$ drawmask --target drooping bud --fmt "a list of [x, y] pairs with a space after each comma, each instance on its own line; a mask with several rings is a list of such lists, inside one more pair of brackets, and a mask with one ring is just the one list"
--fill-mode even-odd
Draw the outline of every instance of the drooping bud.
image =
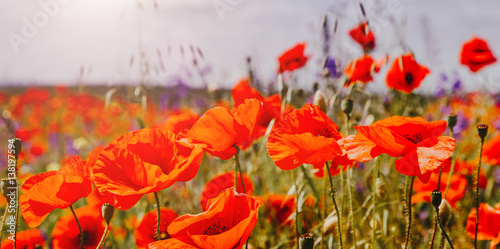
[[480, 137], [483, 142], [485, 137], [486, 137], [488, 130], [488, 125], [484, 124], [479, 124], [477, 127], [479, 137]]
[[313, 102], [313, 104], [318, 106], [320, 110], [324, 112], [325, 113], [327, 113], [327, 103], [326, 98], [320, 90], [316, 91]]
[[382, 178], [377, 178], [375, 184], [375, 192], [378, 198], [383, 199], [385, 198], [386, 194], [386, 187], [385, 183]]
[[331, 215], [326, 218], [325, 218], [322, 230], [325, 235], [332, 234], [334, 234], [333, 233], [337, 227], [338, 221], [337, 215]]
[[314, 247], [314, 239], [312, 235], [307, 233], [305, 234], [300, 236], [299, 239], [299, 249], [313, 249]]
[[440, 191], [438, 190], [433, 190], [431, 194], [431, 202], [433, 206], [437, 209], [438, 209], [440, 204], [441, 204], [442, 199], [442, 195]]
[[446, 199], [443, 199], [439, 207], [439, 214], [441, 222], [445, 227], [447, 224], [451, 215], [451, 207], [449, 203]]
[[11, 192], [9, 191], [17, 191], [17, 181], [14, 179], [2, 178], [0, 181], [0, 185], [1, 191], [4, 197], [8, 200], [9, 200], [12, 198], [7, 195]]
[[14, 141], [13, 146], [14, 144], [14, 154], [17, 158], [18, 156], [21, 152], [22, 148], [22, 143], [20, 139], [19, 138], [15, 138]]
[[114, 214], [115, 208], [108, 203], [104, 203], [102, 207], [102, 215], [107, 224], [109, 224]]
[[341, 109], [345, 114], [349, 116], [353, 109], [353, 100], [351, 99], [345, 99], [341, 101]]
[[454, 130], [452, 129], [456, 126], [457, 122], [457, 116], [455, 115], [449, 115], [447, 118], [447, 124], [450, 130]]

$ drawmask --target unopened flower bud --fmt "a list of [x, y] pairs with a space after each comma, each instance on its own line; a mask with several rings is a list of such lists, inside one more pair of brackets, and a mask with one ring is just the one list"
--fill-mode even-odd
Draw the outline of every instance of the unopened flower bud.
[[477, 127], [478, 132], [479, 136], [480, 137], [483, 142], [485, 137], [486, 137], [488, 129], [488, 125], [484, 124], [479, 124]]
[[441, 204], [442, 199], [442, 195], [440, 191], [438, 190], [433, 190], [431, 194], [431, 202], [433, 206], [437, 209], [438, 209], [440, 204]]
[[447, 118], [447, 124], [450, 130], [454, 130], [452, 129], [456, 126], [457, 122], [457, 116], [455, 115], [449, 115]]
[[451, 207], [449, 203], [446, 199], [443, 199], [439, 207], [439, 214], [442, 225], [444, 225], [445, 226], [448, 222], [451, 215]]
[[312, 235], [310, 234], [304, 234], [299, 237], [299, 249], [313, 249], [314, 247], [314, 239]]
[[386, 187], [385, 183], [381, 178], [377, 178], [375, 184], [375, 193], [379, 199], [384, 199], [386, 195]]
[[114, 214], [115, 208], [108, 203], [104, 203], [102, 207], [102, 215], [107, 224], [109, 224]]
[[331, 234], [334, 232], [337, 227], [338, 221], [337, 215], [330, 215], [329, 217], [325, 218], [322, 229], [324, 234], [326, 235]]
[[13, 179], [4, 178], [0, 180], [0, 185], [1, 191], [4, 197], [8, 200], [9, 200], [12, 198], [8, 195], [13, 191], [17, 191], [17, 181]]
[[341, 109], [345, 114], [349, 116], [353, 109], [353, 100], [351, 99], [345, 99], [341, 101]]
[[313, 104], [318, 106], [320, 110], [324, 112], [325, 114], [327, 111], [327, 106], [326, 99], [322, 92], [318, 90], [319, 91], [316, 91], [313, 102]]
[[14, 141], [13, 145], [14, 145], [14, 154], [17, 158], [20, 153], [22, 149], [22, 143], [20, 139], [19, 138], [15, 138]]

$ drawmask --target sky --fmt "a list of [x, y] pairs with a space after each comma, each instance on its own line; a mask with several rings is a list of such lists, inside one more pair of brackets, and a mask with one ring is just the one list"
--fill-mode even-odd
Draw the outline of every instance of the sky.
[[[15, 0], [0, 0], [0, 87], [15, 84], [25, 85], [78, 84], [137, 84], [142, 81], [152, 85], [170, 85], [177, 79], [194, 86], [230, 87], [247, 75], [246, 58], [250, 56], [259, 79], [271, 83], [276, 80], [277, 56], [298, 43], [307, 42], [306, 52], [310, 57], [306, 67], [296, 72], [297, 86], [309, 89], [318, 76], [322, 56], [322, 17], [327, 16], [331, 34], [336, 19], [338, 24], [337, 32], [331, 35], [330, 54], [346, 64], [363, 53], [348, 35], [348, 31], [364, 19], [359, 8], [359, 1], [347, 0], [135, 0]], [[457, 79], [461, 80], [467, 90], [473, 90], [479, 87], [495, 92], [499, 91], [500, 64], [489, 66], [474, 75], [458, 62], [462, 44], [476, 35], [487, 40], [494, 55], [500, 55], [500, 2], [493, 0], [476, 1], [464, 0], [383, 0], [362, 1], [378, 45], [372, 54], [377, 59], [389, 54], [392, 59], [411, 50], [418, 61], [432, 71], [417, 91], [434, 93], [443, 74], [447, 75], [449, 85]], [[386, 67], [375, 78], [368, 91], [383, 89]], [[197, 60], [197, 66], [193, 66], [193, 59]]]

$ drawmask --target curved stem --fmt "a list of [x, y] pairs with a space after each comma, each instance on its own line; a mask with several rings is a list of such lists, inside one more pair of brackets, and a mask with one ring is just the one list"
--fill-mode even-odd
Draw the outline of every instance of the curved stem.
[[330, 194], [332, 201], [333, 201], [337, 217], [338, 223], [338, 227], [339, 245], [340, 249], [344, 248], [343, 247], [342, 241], [341, 224], [341, 219], [337, 204], [335, 198], [335, 192], [333, 186], [333, 180], [329, 169], [329, 165], [327, 161], [325, 164], [326, 170], [328, 172], [330, 184]]
[[476, 191], [475, 202], [474, 201], [476, 208], [476, 222], [475, 231], [474, 244], [474, 248], [477, 249], [477, 237], [479, 221], [479, 188], [478, 184], [479, 180], [480, 172], [482, 157], [482, 155], [484, 140], [482, 137], [481, 142], [480, 151], [478, 168], [477, 169], [477, 174], [475, 184]]
[[75, 219], [79, 229], [80, 235], [80, 248], [83, 249], [84, 249], [84, 241], [82, 229], [75, 212], [72, 205], [69, 206], [71, 207], [69, 207]]
[[437, 213], [435, 219], [435, 225], [433, 231], [433, 233], [431, 239], [430, 249], [433, 249], [435, 237], [437, 230], [438, 224], [438, 220], [437, 216], [439, 216], [439, 213]]
[[97, 247], [96, 248], [96, 249], [100, 249], [103, 246], [108, 234], [109, 228], [109, 223], [106, 223], [106, 226], [102, 237], [101, 238], [101, 239]]
[[447, 234], [443, 225], [440, 220], [439, 213], [439, 211], [436, 207], [435, 211], [436, 209], [436, 213], [437, 215], [436, 216], [437, 222], [439, 225], [442, 231], [442, 233], [448, 242], [451, 248], [451, 249], [455, 249], [454, 248], [450, 239]]
[[412, 222], [412, 208], [411, 201], [413, 185], [415, 176], [407, 176], [407, 180], [409, 178], [411, 178], [411, 181], [409, 191], [407, 192], [408, 198], [407, 206], [408, 210], [408, 220], [406, 236], [405, 244], [404, 248], [407, 249], [410, 241]]
[[160, 203], [159, 199], [158, 192], [154, 192], [154, 194], [157, 206], [157, 226], [156, 230], [157, 240], [159, 241], [161, 239], [160, 232], [160, 226], [161, 216]]

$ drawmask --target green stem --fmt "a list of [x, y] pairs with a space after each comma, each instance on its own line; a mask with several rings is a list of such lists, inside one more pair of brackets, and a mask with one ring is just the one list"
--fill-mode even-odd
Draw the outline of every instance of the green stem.
[[295, 190], [295, 204], [296, 202], [295, 211], [295, 233], [296, 243], [297, 249], [299, 249], [299, 223], [298, 206], [299, 202], [298, 200], [299, 196], [297, 182], [296, 184], [296, 179], [295, 174], [293, 169], [291, 170], [293, 182]]
[[321, 199], [317, 190], [314, 185], [312, 180], [307, 173], [305, 168], [304, 165], [301, 165], [300, 167], [305, 179], [313, 192], [313, 193], [318, 201], [316, 201], [316, 207], [318, 210], [319, 217], [321, 218], [321, 211], [319, 203], [319, 199], [320, 201]]
[[480, 151], [478, 168], [477, 169], [477, 174], [475, 183], [476, 191], [475, 201], [476, 209], [476, 222], [475, 231], [474, 244], [474, 248], [477, 249], [477, 237], [479, 221], [479, 185], [478, 187], [480, 172], [482, 157], [483, 146], [484, 142], [484, 138], [482, 138], [481, 141]]
[[2, 220], [2, 222], [0, 228], [0, 240], [1, 242], [2, 238], [4, 226], [8, 212], [8, 206], [6, 203], [4, 214]]
[[411, 202], [412, 192], [414, 181], [415, 176], [407, 176], [407, 181], [408, 183], [408, 178], [411, 178], [411, 181], [409, 191], [407, 192], [408, 200], [407, 204], [408, 212], [408, 220], [406, 236], [405, 244], [404, 248], [407, 249], [410, 241], [411, 240], [410, 235], [411, 237], [412, 219], [412, 207]]
[[431, 239], [430, 249], [433, 249], [435, 237], [437, 230], [438, 224], [438, 220], [439, 212], [437, 212], [435, 219], [435, 225], [433, 231], [433, 233]]
[[373, 204], [373, 218], [372, 224], [373, 222], [372, 233], [372, 248], [375, 248], [376, 230], [375, 224], [376, 222], [376, 212], [377, 202], [376, 189], [377, 191], [376, 181], [378, 178], [379, 171], [380, 167], [380, 158], [377, 157], [376, 160], [375, 164], [376, 164], [373, 174], [373, 188], [372, 192]]
[[109, 223], [106, 223], [106, 226], [102, 237], [101, 238], [101, 239], [97, 247], [96, 248], [96, 249], [100, 249], [103, 246], [108, 234], [109, 228]]
[[330, 195], [332, 200], [334, 204], [335, 209], [338, 221], [338, 227], [339, 245], [340, 249], [344, 248], [343, 247], [342, 241], [341, 224], [341, 218], [337, 204], [335, 198], [335, 193], [333, 185], [333, 181], [332, 176], [329, 169], [329, 165], [327, 161], [325, 164], [326, 170], [328, 172], [330, 184]]
[[[453, 150], [451, 158], [452, 159], [451, 164], [451, 168], [450, 170], [448, 179], [447, 184], [444, 195], [445, 200], [447, 196], [447, 195], [451, 182], [452, 175], [454, 172], [455, 165], [456, 161], [455, 153]], [[452, 129], [450, 129], [450, 135], [452, 138], [454, 137]]]
[[350, 165], [347, 175], [348, 192], [350, 215], [350, 219], [352, 228], [351, 231], [353, 238], [354, 248], [357, 248], [356, 244], [357, 246], [355, 231], [354, 215], [353, 206], [352, 186], [352, 185], [351, 181], [353, 168]]
[[440, 220], [439, 213], [439, 209], [437, 208], [435, 208], [436, 212], [437, 223], [438, 223], [442, 231], [442, 233], [448, 242], [451, 248], [451, 249], [455, 249], [454, 248], [450, 239], [447, 234], [443, 225]]
[[241, 167], [239, 157], [239, 153], [240, 151], [238, 147], [236, 147], [237, 149], [237, 151], [235, 155], [236, 164], [235, 177], [235, 188], [237, 191], [237, 171], [239, 171], [240, 179], [242, 186], [244, 194], [246, 194], [246, 190], [245, 185], [243, 179]]
[[157, 206], [157, 226], [156, 233], [158, 242], [161, 239], [160, 230], [161, 212], [160, 207], [160, 203], [159, 199], [158, 192], [154, 192], [154, 194]]
[[69, 206], [69, 207], [75, 219], [79, 229], [80, 237], [80, 248], [83, 249], [84, 249], [84, 241], [82, 229], [75, 212], [72, 205]]

